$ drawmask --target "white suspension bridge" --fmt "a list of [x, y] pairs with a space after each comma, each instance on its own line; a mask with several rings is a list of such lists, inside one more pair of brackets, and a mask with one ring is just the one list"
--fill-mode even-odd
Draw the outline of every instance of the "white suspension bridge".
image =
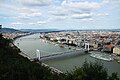
[[[85, 49], [80, 49], [72, 50], [61, 52], [52, 53], [52, 54], [49, 52], [43, 51], [39, 51], [41, 50], [36, 49], [36, 57], [39, 61], [43, 58], [45, 58], [59, 55], [66, 54], [70, 54], [71, 52], [75, 53], [76, 52], [80, 52], [81, 50], [85, 51], [89, 51], [89, 43], [85, 43]], [[62, 71], [54, 67], [49, 66], [48, 64], [42, 63], [42, 65], [47, 66], [54, 72], [60, 73], [64, 73]], [[47, 53], [47, 55], [42, 56], [41, 54], [42, 52], [45, 53]]]
[[[40, 61], [42, 59], [51, 57], [61, 55], [67, 54], [76, 53], [76, 54], [81, 51], [89, 51], [90, 50], [89, 45], [89, 43], [85, 43], [85, 49], [81, 49], [71, 50], [60, 52], [53, 53], [39, 50], [40, 49], [36, 49], [36, 59], [38, 59]], [[42, 54], [43, 54], [43, 55], [42, 56]], [[48, 55], [45, 55], [46, 54]]]
[[[70, 54], [71, 52], [76, 53], [74, 52], [78, 52], [82, 50], [85, 51], [89, 51], [89, 43], [85, 43], [85, 49], [80, 49], [72, 50], [61, 52], [52, 53], [52, 54], [49, 52], [43, 51], [39, 51], [41, 50], [36, 49], [36, 57], [39, 61], [43, 58], [54, 56], [59, 55], [66, 54]], [[62, 71], [56, 68], [49, 66], [48, 64], [42, 63], [42, 65], [47, 66], [51, 69], [51, 71], [59, 73], [64, 73]], [[33, 61], [33, 59], [29, 56], [21, 52], [22, 53], [18, 53], [21, 55], [28, 58], [29, 60]], [[42, 52], [49, 54], [47, 55], [42, 56], [41, 53]]]

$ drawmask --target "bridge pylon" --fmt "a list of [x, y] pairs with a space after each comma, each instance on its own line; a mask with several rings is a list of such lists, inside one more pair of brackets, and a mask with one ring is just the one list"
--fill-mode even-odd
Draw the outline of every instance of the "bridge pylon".
[[36, 55], [38, 60], [40, 61], [41, 57], [40, 50], [36, 49]]
[[85, 43], [85, 49], [87, 49], [89, 51], [90, 50], [89, 45], [89, 43]]

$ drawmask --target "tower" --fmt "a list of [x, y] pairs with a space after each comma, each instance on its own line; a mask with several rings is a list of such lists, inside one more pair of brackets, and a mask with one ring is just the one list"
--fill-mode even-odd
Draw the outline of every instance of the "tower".
[[89, 48], [89, 43], [85, 43], [85, 50], [86, 48], [89, 52], [90, 49]]
[[40, 52], [37, 48], [36, 51], [37, 58], [39, 61], [41, 57]]

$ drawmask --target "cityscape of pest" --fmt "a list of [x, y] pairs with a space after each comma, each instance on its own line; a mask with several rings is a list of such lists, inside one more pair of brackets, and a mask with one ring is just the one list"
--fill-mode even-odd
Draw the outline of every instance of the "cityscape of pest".
[[0, 0], [0, 80], [120, 80], [120, 0]]

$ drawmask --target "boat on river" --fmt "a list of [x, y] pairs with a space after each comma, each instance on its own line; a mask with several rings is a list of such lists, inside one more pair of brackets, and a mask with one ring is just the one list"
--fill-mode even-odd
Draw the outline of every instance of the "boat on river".
[[62, 48], [64, 48], [64, 45], [58, 45]]
[[101, 54], [98, 54], [92, 53], [90, 56], [95, 58], [107, 61], [114, 61], [112, 60], [114, 59], [109, 56]]
[[120, 59], [119, 61], [116, 62], [120, 63]]

